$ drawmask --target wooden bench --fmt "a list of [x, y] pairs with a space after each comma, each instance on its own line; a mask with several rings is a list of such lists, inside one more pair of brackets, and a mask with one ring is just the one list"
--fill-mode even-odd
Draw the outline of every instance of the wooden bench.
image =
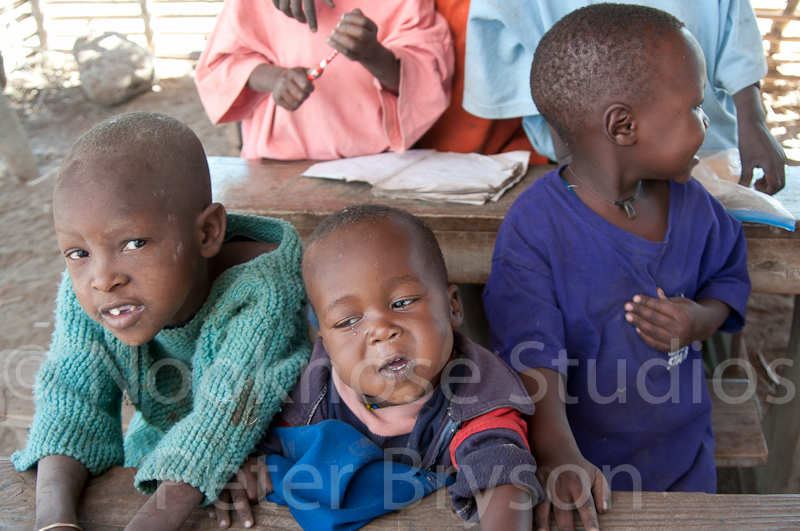
[[[641, 530], [676, 530], [692, 528], [710, 531], [729, 531], [733, 529], [756, 529], [763, 530], [800, 528], [800, 495], [714, 495], [694, 493], [645, 493], [615, 492], [612, 499], [612, 510], [599, 518], [602, 531]], [[80, 500], [78, 514], [80, 525], [87, 531], [121, 531], [147, 499], [133, 488], [134, 469], [114, 467], [99, 476], [90, 478]], [[447, 493], [442, 489], [409, 508], [383, 516], [364, 527], [365, 531], [395, 531], [403, 529], [447, 531], [481, 528], [466, 524], [451, 512]], [[8, 460], [0, 460], [0, 529], [11, 531], [31, 531], [35, 520], [35, 471], [16, 472]], [[253, 507], [258, 529], [279, 531], [300, 529], [287, 509], [265, 501]], [[219, 531], [216, 520], [209, 519], [203, 509], [196, 509], [183, 529]], [[245, 529], [235, 517], [230, 529], [239, 530]]]

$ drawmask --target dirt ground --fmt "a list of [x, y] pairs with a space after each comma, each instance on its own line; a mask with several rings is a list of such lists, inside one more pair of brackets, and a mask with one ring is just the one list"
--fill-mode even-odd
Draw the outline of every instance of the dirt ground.
[[[112, 108], [100, 107], [88, 101], [78, 85], [77, 76], [68, 58], [34, 62], [27, 69], [10, 73], [6, 93], [26, 131], [38, 161], [41, 177], [24, 185], [13, 178], [4, 162], [0, 160], [0, 310], [0, 367], [4, 373], [0, 391], [0, 456], [5, 456], [24, 443], [24, 432], [33, 409], [30, 390], [38, 363], [47, 348], [53, 328], [54, 299], [64, 263], [56, 244], [51, 215], [51, 197], [55, 173], [61, 160], [76, 139], [95, 124], [118, 113], [142, 110], [162, 112], [174, 116], [190, 126], [200, 137], [208, 155], [230, 155], [225, 127], [211, 125], [201, 105], [191, 77], [163, 78], [154, 89], [125, 104]], [[760, 366], [759, 353], [768, 361], [782, 356], [786, 347], [793, 303], [791, 297], [759, 294], [752, 297], [746, 334], [749, 356], [758, 370], [761, 397], [770, 391], [768, 373]], [[770, 124], [796, 166], [800, 160], [800, 100], [796, 91], [766, 95]]]

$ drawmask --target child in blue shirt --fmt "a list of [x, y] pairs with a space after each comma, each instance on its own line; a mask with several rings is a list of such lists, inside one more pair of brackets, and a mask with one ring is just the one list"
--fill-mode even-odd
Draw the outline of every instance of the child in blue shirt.
[[[154, 493], [125, 529], [179, 529], [198, 503], [214, 500], [266, 429], [311, 354], [303, 308], [305, 296], [300, 267], [302, 243], [287, 222], [254, 216], [226, 215], [223, 205], [212, 202], [208, 165], [200, 140], [187, 126], [168, 116], [150, 113], [132, 113], [114, 117], [88, 131], [67, 154], [56, 181], [53, 208], [57, 239], [67, 267], [58, 295], [55, 330], [51, 347], [36, 378], [36, 409], [26, 448], [11, 456], [19, 471], [38, 464], [35, 529], [79, 529], [75, 507], [86, 477], [116, 465], [137, 466], [136, 486], [145, 493]], [[124, 392], [137, 411], [123, 440], [120, 410]]]
[[[538, 473], [562, 529], [572, 529], [572, 513], [563, 504], [576, 503], [586, 529], [597, 529], [596, 510], [606, 511], [612, 489], [658, 491], [673, 490], [714, 492], [716, 487], [711, 411], [698, 344], [718, 330], [733, 332], [741, 329], [750, 288], [742, 227], [691, 176], [708, 122], [702, 108], [706, 69], [700, 47], [681, 22], [667, 13], [644, 6], [599, 4], [577, 10], [557, 22], [538, 45], [531, 71], [532, 97], [544, 117], [568, 143], [573, 161], [536, 181], [513, 203], [500, 229], [484, 298], [493, 349], [520, 373], [538, 409], [529, 420], [531, 449], [539, 465]], [[536, 527], [549, 529], [549, 502], [536, 510]]]

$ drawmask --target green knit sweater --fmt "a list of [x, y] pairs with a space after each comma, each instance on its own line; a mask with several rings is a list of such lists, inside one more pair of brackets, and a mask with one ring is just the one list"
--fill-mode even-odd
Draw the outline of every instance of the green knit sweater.
[[278, 249], [227, 270], [216, 279], [202, 308], [187, 325], [162, 330], [152, 341], [139, 347], [126, 346], [81, 310], [66, 272], [58, 294], [56, 324], [51, 347], [38, 374], [35, 391], [36, 409], [26, 448], [11, 457], [17, 470], [25, 470], [47, 455], [60, 454], [76, 458], [94, 474], [123, 463], [123, 445], [120, 414], [123, 389], [146, 422], [162, 430], [165, 434], [143, 461], [134, 481], [141, 492], [152, 493], [160, 481], [171, 480], [190, 484], [203, 490], [207, 503], [215, 498], [257, 443], [311, 356], [304, 310], [305, 295], [300, 269], [302, 245], [292, 226], [280, 220], [231, 214], [228, 218], [227, 235], [242, 234], [258, 240], [279, 243]]

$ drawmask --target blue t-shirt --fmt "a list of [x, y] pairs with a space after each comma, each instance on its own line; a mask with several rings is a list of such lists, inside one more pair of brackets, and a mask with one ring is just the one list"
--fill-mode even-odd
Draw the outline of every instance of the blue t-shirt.
[[605, 472], [614, 490], [630, 490], [638, 486], [634, 477], [640, 474], [642, 490], [716, 491], [710, 397], [707, 392], [700, 353], [691, 348], [669, 355], [647, 346], [625, 319], [624, 305], [637, 293], [656, 297], [659, 286], [669, 297], [712, 298], [725, 302], [732, 310], [720, 330], [734, 332], [742, 328], [750, 286], [746, 261], [746, 244], [740, 222], [730, 217], [713, 197], [694, 179], [685, 184], [670, 182], [670, 203], [668, 227], [663, 242], [648, 241], [611, 224], [588, 207], [564, 185], [556, 170], [535, 181], [512, 205], [500, 228], [484, 299], [493, 349], [518, 372], [535, 367], [552, 368], [567, 376], [567, 416], [582, 455]]
[[[471, 0], [467, 29], [463, 108], [474, 115], [491, 119], [522, 117], [525, 131], [537, 151], [555, 161], [555, 156], [547, 124], [539, 113], [531, 97], [529, 77], [534, 53], [543, 34], [565, 15], [579, 8], [598, 2], [587, 0]], [[732, 95], [760, 80], [767, 72], [761, 36], [753, 9], [747, 0], [614, 0], [619, 3], [644, 5], [667, 11], [685, 23], [688, 29], [697, 39], [705, 55], [708, 79], [703, 108], [711, 121], [702, 149], [725, 149], [738, 146], [738, 134], [735, 108]]]

